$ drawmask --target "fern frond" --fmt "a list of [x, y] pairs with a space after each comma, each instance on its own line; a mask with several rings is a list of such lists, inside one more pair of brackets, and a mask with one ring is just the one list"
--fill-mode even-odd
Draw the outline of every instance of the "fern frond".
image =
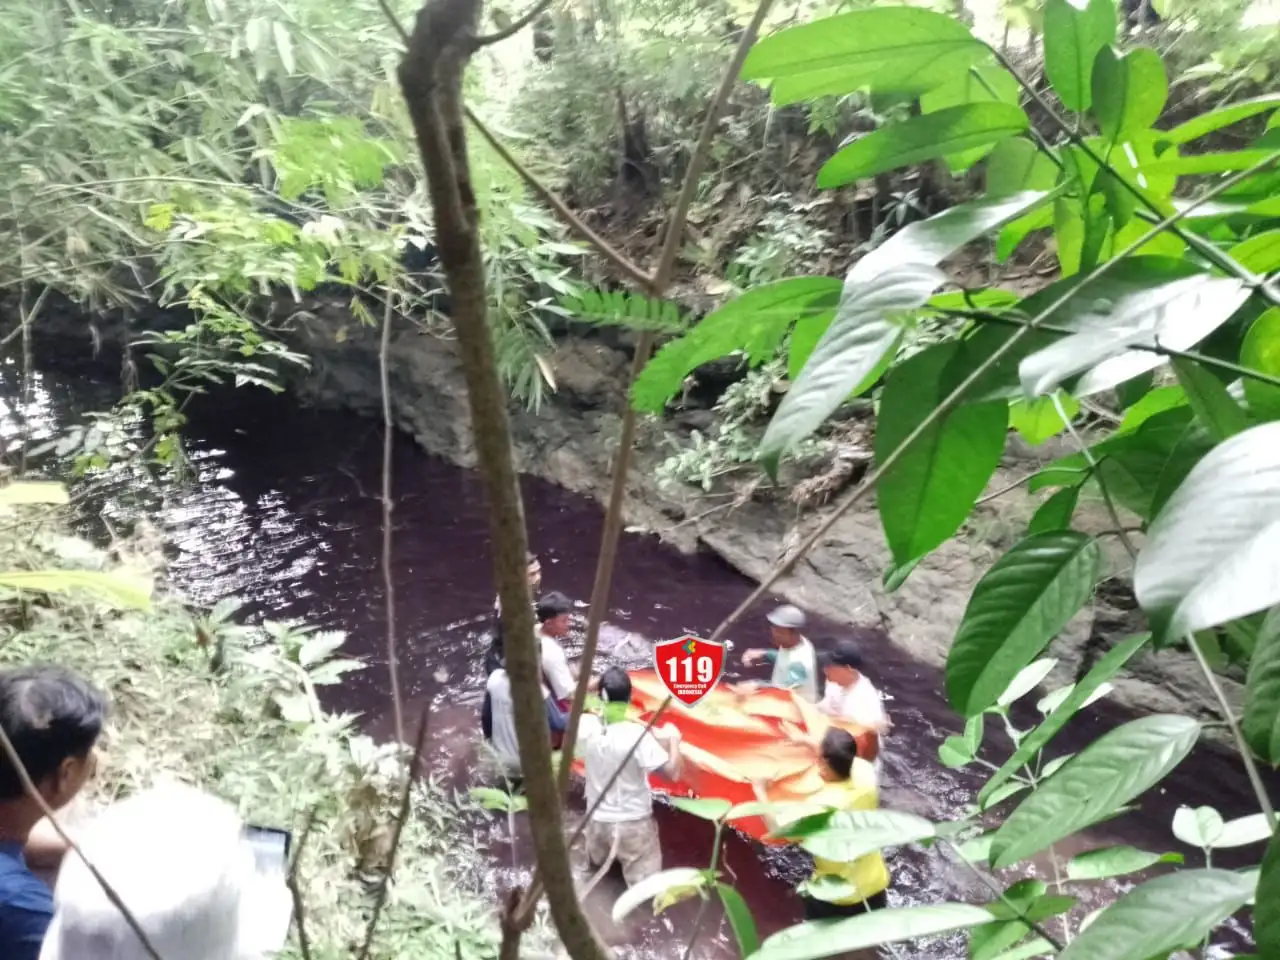
[[584, 288], [576, 295], [559, 298], [559, 306], [575, 320], [599, 325], [622, 326], [638, 330], [653, 330], [659, 332], [681, 333], [688, 329], [691, 323], [689, 314], [670, 301], [646, 297], [640, 294], [623, 291], [609, 291]]

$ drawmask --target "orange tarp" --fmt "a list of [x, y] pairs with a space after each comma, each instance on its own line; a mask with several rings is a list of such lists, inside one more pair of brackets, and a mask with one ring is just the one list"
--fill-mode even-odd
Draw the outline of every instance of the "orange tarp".
[[[673, 783], [655, 774], [651, 779], [653, 789], [676, 796], [721, 798], [735, 804], [755, 800], [753, 782], [769, 781], [768, 798], [775, 801], [804, 801], [823, 787], [817, 767], [817, 744], [832, 723], [856, 735], [860, 757], [873, 761], [878, 745], [875, 733], [850, 723], [827, 717], [804, 699], [784, 690], [720, 684], [692, 709], [672, 699], [659, 723], [670, 723], [681, 731], [682, 778]], [[655, 671], [632, 671], [632, 717], [642, 722], [650, 720], [668, 693]], [[734, 821], [735, 828], [764, 841], [768, 829], [760, 817]]]

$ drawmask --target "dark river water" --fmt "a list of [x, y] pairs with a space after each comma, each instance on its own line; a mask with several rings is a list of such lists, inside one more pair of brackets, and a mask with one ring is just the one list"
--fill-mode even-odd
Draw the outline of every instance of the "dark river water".
[[[187, 436], [195, 474], [182, 486], [133, 471], [100, 483], [92, 512], [121, 527], [147, 514], [169, 544], [172, 580], [194, 602], [208, 605], [229, 594], [245, 598], [250, 617], [295, 618], [348, 633], [347, 650], [372, 664], [329, 693], [331, 707], [360, 712], [362, 726], [377, 737], [390, 734], [381, 571], [380, 424], [351, 415], [310, 411], [260, 391], [237, 391], [195, 409]], [[435, 777], [461, 791], [482, 782], [478, 760], [478, 706], [482, 688], [481, 637], [494, 597], [481, 490], [476, 476], [395, 439], [394, 567], [402, 678], [412, 719], [425, 704], [432, 709], [429, 764]], [[940, 820], [957, 817], [984, 781], [976, 772], [945, 770], [935, 756], [940, 741], [963, 726], [941, 699], [939, 674], [888, 645], [869, 653], [868, 672], [889, 696], [896, 729], [884, 755], [882, 804]], [[753, 585], [713, 556], [682, 556], [650, 536], [626, 535], [619, 558], [609, 621], [651, 640], [710, 630], [745, 597]], [[1239, 764], [1213, 750], [1200, 749], [1142, 803], [1141, 809], [1058, 845], [1060, 855], [1121, 842], [1157, 851], [1182, 850], [1194, 864], [1201, 854], [1180, 848], [1169, 828], [1178, 804], [1213, 804], [1228, 818], [1256, 811]], [[537, 480], [526, 480], [524, 492], [532, 548], [541, 556], [545, 586], [584, 600], [590, 592], [602, 519], [598, 505]], [[118, 391], [114, 369], [49, 361], [35, 380], [26, 411], [33, 439], [47, 438], [112, 403]], [[727, 842], [722, 862], [755, 913], [763, 936], [796, 922], [802, 914], [791, 889], [806, 870], [800, 857], [770, 853], [734, 835]], [[888, 899], [897, 906], [954, 899], [982, 902], [991, 898], [967, 870], [941, 854], [907, 850], [889, 855], [894, 884]], [[458, 848], [483, 851], [484, 873], [477, 881], [492, 891], [528, 878], [532, 855], [525, 827], [518, 822], [513, 842], [505, 817], [473, 814], [458, 821]], [[691, 902], [619, 931], [608, 921], [608, 908], [619, 887], [605, 883], [589, 904], [609, 939], [631, 943], [637, 957], [682, 957], [699, 908]], [[706, 866], [713, 840], [709, 825], [666, 807], [658, 815], [666, 866]], [[1055, 755], [1076, 750], [1126, 716], [1104, 704], [1072, 723], [1050, 748]], [[705, 913], [694, 957], [736, 956], [727, 924], [713, 903]], [[1131, 883], [1071, 884], [1079, 916], [1100, 907]], [[3, 367], [4, 435], [11, 443], [20, 428], [17, 369]], [[944, 960], [965, 956], [963, 940], [952, 938], [899, 947], [897, 955]], [[736, 630], [729, 676], [742, 676], [735, 653], [768, 640], [762, 620], [749, 618]], [[1237, 923], [1219, 939], [1239, 945], [1248, 935]], [[1052, 880], [1046, 863], [1026, 868]]]

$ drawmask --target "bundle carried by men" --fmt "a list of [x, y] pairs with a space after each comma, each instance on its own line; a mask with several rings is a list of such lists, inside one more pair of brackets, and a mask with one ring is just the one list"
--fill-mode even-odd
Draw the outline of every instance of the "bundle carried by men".
[[[818, 792], [824, 785], [818, 770], [818, 744], [829, 726], [837, 725], [855, 735], [861, 758], [874, 761], [879, 742], [873, 731], [820, 713], [813, 704], [787, 690], [719, 684], [691, 709], [673, 699], [658, 722], [672, 724], [681, 731], [681, 779], [675, 783], [655, 774], [650, 778], [653, 789], [670, 795], [722, 799], [736, 805], [756, 800], [753, 783], [768, 781], [768, 799], [777, 802], [802, 802]], [[633, 687], [631, 718], [647, 723], [669, 695], [661, 679], [653, 669], [630, 672]], [[733, 820], [733, 827], [767, 843], [768, 828], [760, 817]]]

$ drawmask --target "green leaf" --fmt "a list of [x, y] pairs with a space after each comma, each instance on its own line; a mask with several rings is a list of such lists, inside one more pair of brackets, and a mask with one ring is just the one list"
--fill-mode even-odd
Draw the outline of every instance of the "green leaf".
[[830, 310], [838, 298], [841, 285], [839, 279], [823, 277], [795, 277], [753, 288], [705, 317], [687, 334], [665, 345], [650, 361], [637, 379], [632, 392], [632, 405], [641, 412], [660, 414], [669, 399], [681, 390], [686, 377], [699, 366], [740, 350], [746, 353], [749, 364], [758, 365], [772, 358], [793, 322], [814, 314]]
[[991, 867], [1002, 869], [1037, 853], [1056, 842], [1111, 815], [1163, 779], [1193, 748], [1201, 730], [1197, 722], [1187, 717], [1158, 715], [1137, 719], [1103, 735], [1078, 754], [1017, 807], [996, 833], [991, 852]]
[[[1068, 378], [1082, 374], [1071, 391], [1078, 396], [1087, 396], [1113, 387], [1164, 362], [1160, 355], [1147, 351], [1129, 349], [1135, 345], [1160, 345], [1176, 350], [1189, 350], [1228, 320], [1248, 297], [1249, 289], [1238, 279], [1196, 275], [1151, 287], [1123, 292], [1113, 299], [1102, 296], [1095, 300], [1078, 294], [1074, 306], [1066, 311], [1070, 323], [1078, 332], [1057, 341], [1023, 360], [1018, 370], [1024, 390], [1033, 397], [1048, 393]], [[1063, 314], [1058, 313], [1056, 322], [1062, 324]]]
[[[1016, 78], [990, 58], [982, 62], [968, 67], [959, 78], [935, 88], [920, 97], [920, 108], [924, 114], [968, 103], [1000, 102], [1018, 106], [1021, 88]], [[951, 154], [945, 158], [952, 173], [958, 173], [967, 170], [991, 151], [993, 147], [989, 144], [956, 154]], [[1051, 181], [1046, 188], [1053, 186]]]
[[477, 787], [470, 790], [470, 798], [484, 809], [489, 810], [506, 812], [512, 808], [513, 796], [502, 790], [490, 787]]
[[1163, 63], [1158, 52], [1146, 47], [1133, 48], [1122, 54], [1107, 46], [1098, 52], [1092, 68], [1092, 107], [1103, 135], [1115, 142], [1130, 132], [1143, 131], [1153, 126], [1160, 115], [1168, 96], [1168, 82]]
[[683, 867], [665, 870], [644, 879], [627, 889], [614, 904], [611, 916], [615, 923], [619, 923], [639, 906], [650, 901], [657, 900], [673, 893], [682, 894], [703, 889], [710, 882], [707, 870]]
[[974, 751], [970, 744], [962, 737], [953, 735], [948, 737], [939, 745], [937, 753], [940, 763], [945, 767], [952, 769], [962, 768], [974, 759]]
[[295, 70], [295, 63], [292, 38], [288, 29], [285, 24], [277, 21], [272, 23], [272, 29], [277, 52], [286, 74], [293, 74]]
[[[1271, 307], [1260, 315], [1251, 325], [1241, 346], [1240, 365], [1276, 377], [1280, 377], [1280, 307]], [[1280, 419], [1280, 388], [1246, 377], [1243, 382], [1246, 399], [1253, 413], [1261, 419]]]
[[1182, 842], [1190, 846], [1205, 848], [1212, 848], [1223, 830], [1224, 822], [1217, 810], [1208, 806], [1193, 808], [1181, 805], [1175, 813], [1172, 824], [1172, 830], [1175, 837]]
[[1174, 144], [1182, 144], [1260, 113], [1280, 108], [1280, 93], [1274, 93], [1248, 100], [1236, 102], [1193, 118], [1160, 135], [1161, 139]]
[[753, 915], [741, 894], [728, 884], [717, 882], [715, 886], [738, 945], [740, 955], [745, 958], [754, 954], [760, 947], [759, 937]]
[[963, 24], [941, 13], [906, 6], [861, 10], [789, 28], [758, 41], [745, 60], [741, 75], [744, 80], [773, 80], [773, 102], [783, 104], [830, 95], [844, 95], [867, 87], [879, 92], [924, 92], [954, 76], [957, 72], [988, 53]]
[[671, 800], [672, 805], [678, 809], [700, 819], [717, 822], [723, 819], [734, 805], [729, 801], [721, 798], [692, 798], [678, 797]]
[[[895, 563], [901, 565], [930, 552], [955, 533], [967, 517], [998, 464], [1004, 447], [1008, 410], [1003, 400], [956, 407], [928, 427], [877, 480], [877, 505]], [[955, 342], [940, 343], [914, 356], [891, 371], [880, 397], [880, 411], [874, 442], [876, 461], [881, 465], [934, 410], [943, 397], [941, 372], [957, 350]]]
[[1018, 107], [1002, 103], [988, 102], [952, 107], [882, 127], [861, 137], [839, 151], [824, 164], [818, 174], [817, 186], [822, 189], [834, 188], [913, 164], [993, 144], [1022, 132], [1029, 126], [1026, 116]]
[[989, 156], [986, 166], [988, 196], [992, 199], [1009, 196], [1025, 191], [1047, 191], [1053, 189], [1058, 177], [1058, 169], [1051, 159], [1029, 140], [1024, 138], [1015, 138], [1001, 142]]
[[899, 565], [894, 565], [886, 569], [882, 579], [885, 592], [889, 594], [896, 592], [905, 582], [923, 557], [918, 557]]
[[780, 837], [801, 836], [800, 845], [812, 855], [839, 862], [846, 863], [886, 847], [912, 843], [935, 836], [936, 832], [934, 825], [924, 818], [905, 812], [878, 809], [866, 811], [837, 812], [827, 819], [825, 825], [815, 830], [806, 822], [781, 825], [776, 835]]
[[1245, 739], [1255, 754], [1275, 767], [1280, 767], [1280, 607], [1270, 612], [1257, 636], [1255, 649], [1248, 669], [1242, 729]]
[[1189, 404], [1186, 393], [1180, 385], [1160, 386], [1149, 392], [1127, 409], [1120, 425], [1114, 435], [1133, 433], [1144, 423], [1156, 415], [1171, 409]]
[[884, 944], [937, 935], [993, 922], [993, 917], [984, 907], [947, 903], [941, 904], [877, 910], [845, 919], [802, 923], [784, 930], [768, 938], [755, 956], [759, 960], [818, 960]]
[[1265, 274], [1280, 269], [1280, 229], [1274, 229], [1256, 235], [1235, 245], [1228, 250], [1228, 255], [1245, 268], [1255, 273]]
[[[1063, 420], [1051, 396], [1033, 398], [1018, 398], [1011, 402], [1009, 417], [1011, 426], [1032, 446], [1040, 445], [1063, 431], [1070, 422]], [[1070, 395], [1059, 391], [1057, 396], [1069, 418], [1073, 419], [1080, 410], [1079, 402]]]
[[84, 590], [95, 594], [106, 602], [119, 609], [150, 609], [154, 581], [148, 576], [120, 571], [110, 572], [75, 570], [51, 570], [47, 571], [11, 571], [0, 573], [0, 587], [18, 590], [29, 590], [48, 593], [66, 593], [78, 590]]
[[1114, 41], [1117, 27], [1115, 10], [1111, 0], [1047, 0], [1044, 6], [1044, 50], [1045, 72], [1054, 90], [1065, 107], [1080, 114], [1088, 110], [1091, 104], [1093, 66], [1098, 53]]
[[1273, 836], [1264, 856], [1256, 889], [1254, 913], [1254, 938], [1259, 957], [1271, 957], [1280, 956], [1280, 831]]
[[1232, 871], [1205, 869], [1182, 871], [1158, 877], [1138, 886], [1101, 912], [1059, 955], [1059, 960], [1129, 960], [1136, 957], [1160, 957], [1200, 940], [1247, 902], [1253, 889], [1246, 878]]
[[1131, 846], [1117, 846], [1091, 851], [1074, 857], [1067, 865], [1067, 875], [1070, 880], [1080, 881], [1104, 879], [1141, 872], [1161, 863], [1181, 864], [1184, 859], [1180, 854], [1173, 853], [1159, 854], [1143, 851]]
[[1058, 662], [1056, 658], [1043, 658], [1032, 663], [1020, 670], [1000, 695], [996, 702], [997, 707], [1008, 707], [1031, 692], [1044, 681], [1056, 666]]
[[1174, 358], [1171, 365], [1196, 415], [1216, 439], [1224, 440], [1246, 429], [1248, 423], [1244, 412], [1228, 392], [1224, 383], [1198, 362], [1182, 358]]
[[1080, 486], [1069, 486], [1057, 491], [1039, 506], [1029, 523], [1027, 532], [1029, 536], [1053, 531], [1068, 530], [1077, 504], [1080, 492]]
[[70, 502], [65, 486], [59, 482], [37, 481], [17, 481], [0, 488], [0, 505], [8, 506], [19, 505], [62, 505]]
[[1262, 813], [1257, 813], [1226, 822], [1213, 845], [1215, 849], [1229, 849], [1267, 842], [1273, 833], [1266, 815]]
[[1154, 519], [1135, 565], [1134, 591], [1150, 618], [1158, 638], [1175, 639], [1240, 618], [1280, 603], [1280, 466], [1280, 422], [1254, 427], [1219, 444], [1194, 466]]
[[967, 717], [993, 706], [1013, 680], [1071, 620], [1093, 593], [1101, 563], [1101, 551], [1092, 537], [1069, 530], [1027, 537], [1002, 556], [976, 584], [948, 657], [945, 672], [947, 696], [953, 707]]
[[1205, 153], [1174, 158], [1143, 165], [1142, 169], [1144, 173], [1155, 176], [1160, 175], [1184, 176], [1189, 175], [1203, 175], [1246, 170], [1276, 156], [1278, 151], [1263, 149]]
[[1034, 958], [1047, 957], [1055, 953], [1055, 949], [1052, 944], [1042, 938], [1036, 938], [1011, 950], [992, 958], [992, 960], [1030, 960]]

